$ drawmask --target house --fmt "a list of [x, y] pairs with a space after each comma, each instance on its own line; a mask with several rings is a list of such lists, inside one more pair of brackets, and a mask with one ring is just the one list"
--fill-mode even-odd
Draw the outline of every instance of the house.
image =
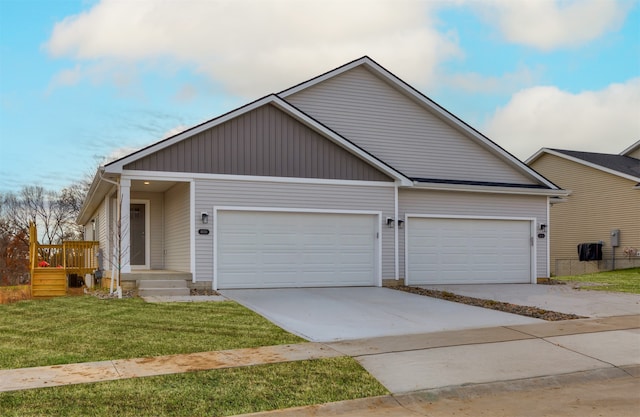
[[119, 263], [125, 287], [154, 276], [179, 275], [193, 287], [220, 289], [245, 288], [345, 286], [381, 286], [385, 280], [410, 284], [451, 283], [535, 283], [538, 277], [549, 276], [547, 238], [541, 231], [548, 225], [549, 199], [567, 196], [566, 192], [368, 57], [363, 57], [281, 92], [267, 96], [99, 168], [77, 221], [87, 227], [87, 239], [100, 240], [106, 277], [115, 272]]
[[[569, 190], [571, 194], [566, 203], [552, 206], [550, 212], [550, 227], [551, 273], [560, 276], [640, 266], [640, 193], [640, 140], [618, 154], [608, 154], [543, 148], [528, 159], [527, 164], [564, 189]], [[583, 243], [602, 243], [602, 261], [579, 261], [577, 246]]]

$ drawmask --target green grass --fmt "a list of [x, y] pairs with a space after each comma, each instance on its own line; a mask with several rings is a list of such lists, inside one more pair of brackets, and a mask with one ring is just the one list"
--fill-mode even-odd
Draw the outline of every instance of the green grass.
[[288, 333], [251, 311], [233, 302], [151, 304], [138, 299], [104, 300], [89, 296], [24, 301], [0, 306], [0, 368], [14, 368], [153, 356], [304, 342], [301, 338]]
[[42, 416], [46, 415], [85, 416], [224, 416], [388, 394], [386, 390], [351, 358], [336, 358], [249, 367], [96, 383], [4, 393], [0, 393], [0, 408], [3, 416]]
[[585, 286], [580, 288], [585, 289], [633, 293], [640, 294], [640, 268], [627, 269], [580, 275], [555, 277], [558, 280], [572, 282], [589, 282], [603, 285]]

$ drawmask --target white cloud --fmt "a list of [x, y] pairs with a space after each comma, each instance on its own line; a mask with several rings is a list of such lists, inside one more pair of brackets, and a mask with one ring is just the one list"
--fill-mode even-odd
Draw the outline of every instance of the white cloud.
[[487, 20], [496, 25], [509, 42], [521, 44], [544, 50], [576, 46], [583, 44], [597, 38], [606, 32], [618, 28], [622, 23], [634, 3], [630, 1], [596, 0], [524, 0], [520, 1], [508, 0], [497, 0], [492, 2], [472, 3], [477, 6]]
[[534, 85], [537, 79], [539, 79], [542, 72], [541, 68], [531, 69], [527, 67], [521, 67], [514, 71], [498, 76], [487, 76], [474, 72], [448, 75], [443, 73], [442, 78], [446, 84], [456, 89], [471, 93], [510, 94], [526, 86]]
[[181, 65], [190, 67], [218, 82], [232, 93], [252, 97], [279, 90], [363, 55], [369, 55], [383, 64], [392, 63], [396, 74], [423, 87], [433, 81], [435, 68], [441, 61], [460, 54], [455, 35], [438, 33], [431, 23], [431, 3], [418, 0], [353, 0], [276, 0], [270, 1], [248, 0], [207, 1], [139, 1], [103, 0], [86, 12], [67, 18], [56, 24], [45, 48], [54, 57], [69, 57], [86, 62], [86, 72], [90, 77], [92, 65], [100, 66], [107, 62], [128, 64], [144, 62], [154, 65]]
[[609, 153], [616, 149], [622, 150], [640, 138], [640, 78], [634, 78], [622, 84], [613, 84], [600, 91], [589, 91], [573, 94], [554, 87], [536, 87], [523, 90], [514, 95], [506, 106], [497, 110], [485, 127], [485, 132], [500, 145], [520, 158], [525, 159], [542, 147]]

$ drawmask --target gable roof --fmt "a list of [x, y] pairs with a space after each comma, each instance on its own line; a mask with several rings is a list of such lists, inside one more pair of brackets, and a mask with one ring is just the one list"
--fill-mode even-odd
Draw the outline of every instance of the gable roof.
[[162, 150], [193, 136], [266, 105], [272, 105], [317, 132], [344, 149], [355, 155], [401, 184], [407, 186], [412, 184], [411, 180], [395, 169], [321, 123], [306, 114], [281, 98], [273, 94], [257, 100], [244, 106], [158, 142], [109, 163], [104, 168], [106, 173], [121, 173], [127, 166], [147, 156]]
[[584, 165], [602, 171], [640, 183], [640, 160], [632, 157], [622, 155], [599, 153], [577, 151], [546, 148], [542, 148], [527, 160], [528, 165], [533, 162], [546, 153]]
[[[542, 189], [560, 190], [557, 186], [485, 136], [462, 120], [448, 111], [367, 56], [364, 56], [332, 70], [280, 92], [278, 96], [286, 99], [295, 94], [359, 67], [365, 68], [404, 95], [412, 99], [422, 107], [446, 122], [462, 131], [468, 139], [479, 144], [517, 171], [541, 185]], [[428, 178], [416, 177], [412, 180], [419, 182], [431, 182]], [[458, 181], [462, 184], [465, 181]]]

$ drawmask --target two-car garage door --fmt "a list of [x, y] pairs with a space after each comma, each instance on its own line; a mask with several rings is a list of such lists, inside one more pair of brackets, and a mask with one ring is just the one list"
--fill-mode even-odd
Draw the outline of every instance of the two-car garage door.
[[449, 218], [408, 216], [406, 227], [406, 271], [408, 285], [429, 284], [517, 283], [530, 283], [532, 275], [532, 257], [531, 220]]
[[378, 215], [365, 213], [227, 210], [218, 210], [216, 214], [215, 261], [217, 288], [232, 288], [320, 287], [325, 286], [366, 286], [379, 285], [378, 248]]

